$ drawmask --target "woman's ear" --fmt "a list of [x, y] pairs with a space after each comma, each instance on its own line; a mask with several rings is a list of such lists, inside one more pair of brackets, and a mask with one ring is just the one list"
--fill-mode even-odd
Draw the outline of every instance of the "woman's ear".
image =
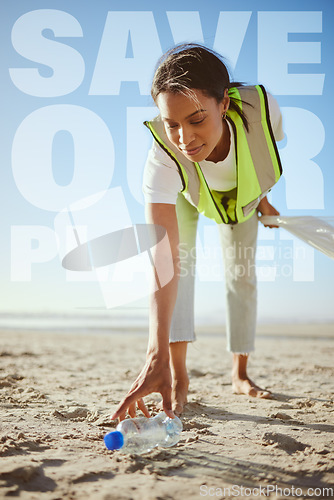
[[224, 92], [223, 104], [224, 108], [224, 112], [226, 113], [229, 107], [230, 103], [230, 99], [228, 93], [228, 89], [226, 88]]

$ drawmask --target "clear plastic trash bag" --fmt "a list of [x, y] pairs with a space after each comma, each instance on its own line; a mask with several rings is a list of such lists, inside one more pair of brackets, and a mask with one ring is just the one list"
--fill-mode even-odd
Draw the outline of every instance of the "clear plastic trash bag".
[[262, 216], [258, 219], [264, 224], [276, 225], [285, 229], [297, 237], [315, 248], [334, 260], [334, 216], [323, 217], [303, 216]]

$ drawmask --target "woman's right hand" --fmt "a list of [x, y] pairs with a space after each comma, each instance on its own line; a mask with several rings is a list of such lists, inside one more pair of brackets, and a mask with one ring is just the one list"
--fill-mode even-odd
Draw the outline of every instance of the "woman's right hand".
[[124, 419], [127, 411], [131, 418], [136, 417], [136, 406], [143, 412], [146, 417], [151, 416], [144, 403], [143, 397], [153, 392], [157, 392], [161, 394], [163, 399], [163, 409], [168, 417], [174, 418], [174, 414], [172, 410], [171, 395], [171, 385], [172, 379], [168, 356], [162, 356], [158, 354], [148, 354], [146, 362], [143, 368], [124, 399], [120, 403], [117, 409], [111, 418], [114, 419], [119, 418], [120, 421]]

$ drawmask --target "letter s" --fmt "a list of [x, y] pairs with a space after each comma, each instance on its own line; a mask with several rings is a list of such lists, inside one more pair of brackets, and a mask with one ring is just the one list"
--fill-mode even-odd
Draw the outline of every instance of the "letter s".
[[204, 484], [200, 486], [200, 495], [203, 496], [207, 496], [207, 491], [208, 489], [206, 485]]
[[[30, 67], [16, 68], [9, 69], [10, 76], [15, 86], [24, 93], [38, 97], [56, 97], [68, 94], [77, 89], [83, 81], [85, 70], [84, 61], [80, 53], [73, 48], [57, 41], [53, 37], [82, 37], [83, 33], [80, 25], [76, 18], [64, 11], [48, 9], [42, 9], [28, 12], [16, 20], [12, 30], [12, 43], [14, 48], [20, 55], [29, 60], [51, 68], [52, 76], [42, 76], [40, 67], [34, 68]], [[51, 29], [52, 35], [42, 32]]]

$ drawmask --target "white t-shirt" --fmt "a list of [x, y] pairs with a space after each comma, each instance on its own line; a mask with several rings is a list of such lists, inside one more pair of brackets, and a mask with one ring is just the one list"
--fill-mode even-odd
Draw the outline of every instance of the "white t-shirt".
[[[177, 195], [182, 189], [182, 181], [177, 167], [175, 163], [163, 149], [153, 140], [153, 144], [149, 152], [144, 171], [143, 186], [143, 191], [146, 203], [159, 203], [176, 204]], [[237, 183], [234, 136], [231, 124], [227, 121], [230, 131], [230, 149], [226, 158], [222, 161], [216, 163], [205, 160], [199, 163], [209, 187], [214, 190], [221, 191], [229, 191], [235, 188]], [[277, 101], [271, 94], [267, 93], [268, 99], [270, 119], [274, 136], [276, 141], [280, 141], [284, 138], [284, 134], [282, 126], [282, 116]]]

